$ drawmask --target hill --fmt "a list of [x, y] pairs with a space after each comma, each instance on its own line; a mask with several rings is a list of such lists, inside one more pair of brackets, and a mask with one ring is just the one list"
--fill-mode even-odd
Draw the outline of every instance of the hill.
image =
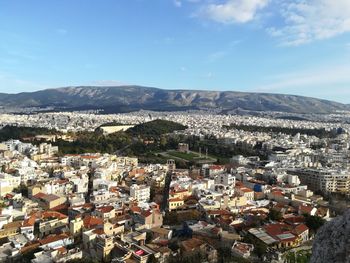
[[0, 94], [0, 107], [53, 107], [56, 111], [63, 110], [75, 110], [102, 109], [107, 113], [128, 112], [140, 110], [170, 111], [194, 109], [218, 109], [224, 112], [228, 112], [236, 110], [261, 111], [277, 111], [295, 113], [330, 113], [339, 110], [349, 110], [350, 106], [336, 102], [306, 97], [290, 95], [225, 91], [182, 90], [165, 90], [156, 88], [137, 86], [119, 86], [107, 87], [85, 86], [78, 86], [44, 90], [33, 92], [27, 92], [15, 94]]
[[159, 136], [164, 134], [171, 133], [178, 130], [183, 130], [187, 128], [187, 127], [178, 123], [170, 121], [162, 120], [156, 120], [144, 123], [134, 126], [134, 127], [127, 130], [127, 133], [132, 135], [135, 136], [140, 136], [159, 137]]

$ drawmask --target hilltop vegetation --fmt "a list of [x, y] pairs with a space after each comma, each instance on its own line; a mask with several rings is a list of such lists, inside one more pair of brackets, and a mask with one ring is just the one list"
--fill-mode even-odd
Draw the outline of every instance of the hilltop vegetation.
[[27, 137], [32, 137], [37, 135], [46, 134], [59, 134], [59, 132], [55, 130], [45, 128], [31, 127], [24, 127], [10, 126], [8, 125], [1, 129], [0, 130], [0, 141], [6, 141], [10, 139], [18, 139], [20, 140]]
[[[57, 141], [56, 145], [58, 145], [61, 154], [72, 153], [85, 153], [90, 152], [115, 153], [123, 149], [124, 152], [129, 155], [137, 156], [141, 154], [145, 154], [150, 151], [160, 149], [160, 143], [164, 141], [162, 136], [177, 130], [185, 129], [186, 127], [175, 122], [162, 120], [157, 120], [137, 125], [125, 132], [122, 131], [105, 135], [98, 131], [92, 132], [80, 132], [75, 135], [77, 139], [73, 142], [69, 142], [61, 140]], [[151, 145], [146, 145], [141, 141], [148, 138], [154, 139], [154, 143]], [[138, 137], [138, 140], [134, 140], [133, 137]]]
[[174, 122], [165, 120], [161, 120], [157, 119], [157, 120], [152, 121], [137, 125], [127, 130], [127, 133], [133, 136], [150, 137], [158, 137], [164, 134], [172, 133], [173, 132], [179, 130], [185, 130], [187, 127], [181, 124]]
[[[94, 132], [78, 132], [73, 135], [75, 141], [67, 141], [59, 139], [51, 144], [59, 147], [59, 155], [68, 154], [91, 153], [95, 152], [116, 154], [128, 156], [134, 156], [139, 158], [140, 162], [149, 163], [155, 162], [158, 163], [163, 163], [167, 160], [160, 153], [165, 151], [177, 149], [179, 143], [188, 143], [191, 150], [198, 152], [200, 147], [203, 153], [208, 149], [208, 154], [214, 158], [218, 159], [218, 163], [226, 163], [233, 155], [258, 156], [263, 159], [267, 158], [261, 152], [259, 147], [255, 148], [240, 147], [236, 145], [228, 145], [213, 137], [200, 138], [196, 136], [172, 135], [168, 136], [175, 131], [187, 129], [185, 126], [175, 122], [162, 120], [155, 120], [153, 121], [137, 125], [126, 131], [122, 131], [106, 135], [97, 130]], [[36, 135], [47, 134], [57, 134], [57, 131], [43, 128], [9, 127], [5, 127], [0, 133], [0, 140], [4, 141], [11, 138], [16, 139], [21, 139], [25, 137], [32, 137]], [[186, 167], [193, 164], [193, 159], [187, 164], [178, 162], [179, 166]]]

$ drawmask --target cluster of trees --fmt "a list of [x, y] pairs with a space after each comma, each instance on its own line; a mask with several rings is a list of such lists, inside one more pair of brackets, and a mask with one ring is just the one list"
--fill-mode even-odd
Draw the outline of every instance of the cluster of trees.
[[305, 134], [309, 136], [315, 136], [319, 138], [330, 138], [334, 137], [334, 133], [331, 132], [324, 129], [309, 129], [297, 128], [275, 127], [266, 127], [250, 125], [244, 125], [232, 124], [224, 127], [228, 129], [233, 129], [242, 130], [250, 132], [257, 132], [276, 133], [280, 133], [287, 134], [293, 136], [294, 136], [298, 133], [303, 134]]
[[[80, 132], [76, 133], [76, 140], [72, 142], [62, 140], [58, 140], [55, 145], [59, 146], [60, 154], [75, 153], [100, 152], [103, 153], [114, 153], [118, 152], [125, 155], [132, 156], [138, 156], [142, 162], [149, 162], [156, 161], [161, 164], [166, 161], [154, 152], [165, 151], [169, 149], [175, 149], [179, 141], [178, 140], [168, 136], [166, 134], [174, 132], [176, 130], [182, 130], [186, 128], [185, 126], [171, 121], [157, 120], [150, 122], [138, 125], [124, 132], [122, 131], [106, 135], [102, 134], [98, 129], [94, 132]], [[155, 142], [147, 145], [143, 141], [152, 138]]]
[[263, 152], [261, 150], [259, 146], [253, 147], [246, 146], [240, 145], [227, 144], [221, 140], [211, 136], [206, 138], [202, 139], [196, 136], [193, 136], [186, 138], [185, 142], [189, 144], [190, 149], [198, 152], [200, 147], [203, 154], [208, 149], [208, 154], [214, 157], [218, 158], [218, 163], [227, 163], [229, 158], [235, 155], [242, 155], [247, 157], [250, 156], [259, 156], [263, 160], [267, 159], [267, 155]]
[[286, 253], [285, 257], [284, 262], [289, 263], [309, 263], [311, 259], [311, 253], [310, 249], [309, 251], [302, 250], [304, 251], [292, 252], [290, 252]]
[[44, 134], [48, 134], [52, 135], [55, 134], [59, 134], [59, 132], [55, 130], [45, 128], [31, 127], [24, 127], [10, 126], [8, 125], [0, 129], [0, 141], [6, 141], [10, 139], [21, 139], [27, 137], [32, 137], [38, 135]]
[[152, 121], [137, 125], [127, 130], [127, 133], [132, 135], [133, 136], [151, 137], [152, 138], [162, 136], [160, 135], [171, 133], [178, 130], [185, 130], [187, 127], [181, 124], [174, 122], [165, 120], [161, 120], [157, 119], [157, 120]]
[[196, 220], [200, 220], [202, 215], [201, 214], [201, 213], [196, 210], [190, 210], [181, 212], [174, 211], [168, 212], [165, 214], [164, 221], [164, 225], [180, 225], [184, 222], [187, 221]]
[[274, 209], [270, 209], [269, 213], [267, 218], [273, 221], [280, 221], [282, 218], [282, 214], [281, 212]]
[[122, 148], [130, 144], [131, 142], [131, 137], [123, 132], [113, 133], [108, 135], [104, 135], [98, 132], [80, 132], [76, 134], [76, 140], [72, 142], [61, 140], [57, 140], [54, 144], [58, 146], [60, 154], [65, 154], [69, 153], [73, 154], [78, 153], [99, 152], [104, 153], [113, 153]]
[[307, 226], [310, 230], [311, 233], [315, 234], [318, 230], [318, 229], [324, 225], [326, 221], [322, 218], [318, 216], [312, 216], [308, 214], [304, 214], [303, 216], [305, 217], [305, 222]]
[[[201, 148], [203, 155], [207, 149], [209, 155], [218, 159], [218, 163], [227, 163], [229, 158], [235, 155], [251, 156], [257, 155], [264, 160], [266, 157], [259, 147], [251, 147], [225, 144], [214, 137], [208, 137], [204, 139], [194, 136], [174, 135], [173, 132], [177, 130], [183, 130], [187, 127], [175, 122], [163, 120], [156, 120], [138, 125], [128, 130], [105, 135], [97, 129], [95, 132], [79, 132], [73, 135], [77, 139], [72, 142], [62, 140], [58, 140], [53, 144], [59, 147], [59, 154], [72, 154], [94, 152], [123, 154], [129, 156], [137, 156], [141, 162], [148, 163], [154, 162], [163, 163], [167, 160], [157, 153], [173, 149], [177, 149], [178, 143], [183, 142], [188, 143], [191, 150], [197, 151]], [[59, 134], [57, 131], [44, 128], [37, 128], [23, 127], [7, 126], [0, 130], [0, 140], [4, 141], [10, 139], [21, 139], [25, 137], [30, 137], [41, 134]], [[184, 168], [193, 165], [192, 163], [178, 163], [178, 165]], [[145, 144], [144, 140], [152, 139], [155, 143]]]

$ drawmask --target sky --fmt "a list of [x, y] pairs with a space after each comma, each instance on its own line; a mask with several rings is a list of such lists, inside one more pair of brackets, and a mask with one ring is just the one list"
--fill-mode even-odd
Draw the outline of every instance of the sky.
[[0, 0], [0, 92], [15, 93], [67, 86], [84, 85], [139, 85], [170, 89], [226, 90], [291, 94], [302, 95], [350, 103], [350, 0], [49, 0]]

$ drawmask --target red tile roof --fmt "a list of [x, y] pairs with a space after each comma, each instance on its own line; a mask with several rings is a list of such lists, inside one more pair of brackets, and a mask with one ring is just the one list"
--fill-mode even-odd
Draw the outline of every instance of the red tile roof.
[[301, 213], [305, 213], [310, 214], [314, 207], [306, 205], [301, 205], [299, 206], [299, 210]]
[[308, 230], [310, 229], [304, 224], [300, 224], [298, 225], [294, 228], [294, 233], [298, 235], [302, 234], [303, 233]]
[[83, 220], [84, 227], [88, 229], [90, 229], [100, 225], [103, 225], [103, 220], [101, 218], [92, 216], [86, 216]]
[[61, 233], [63, 234], [54, 235], [50, 235], [40, 240], [39, 241], [41, 245], [43, 245], [47, 244], [61, 240], [68, 238], [70, 238], [68, 237], [70, 236], [65, 233]]
[[102, 213], [107, 213], [111, 212], [114, 208], [113, 206], [105, 206], [95, 209], [99, 211]]
[[60, 220], [68, 218], [69, 217], [61, 213], [54, 211], [46, 211], [42, 213], [42, 218], [44, 219], [49, 218], [53, 217], [51, 218], [56, 218]]
[[171, 198], [173, 199], [169, 199], [169, 203], [172, 202], [178, 202], [185, 201], [183, 199], [179, 198]]

